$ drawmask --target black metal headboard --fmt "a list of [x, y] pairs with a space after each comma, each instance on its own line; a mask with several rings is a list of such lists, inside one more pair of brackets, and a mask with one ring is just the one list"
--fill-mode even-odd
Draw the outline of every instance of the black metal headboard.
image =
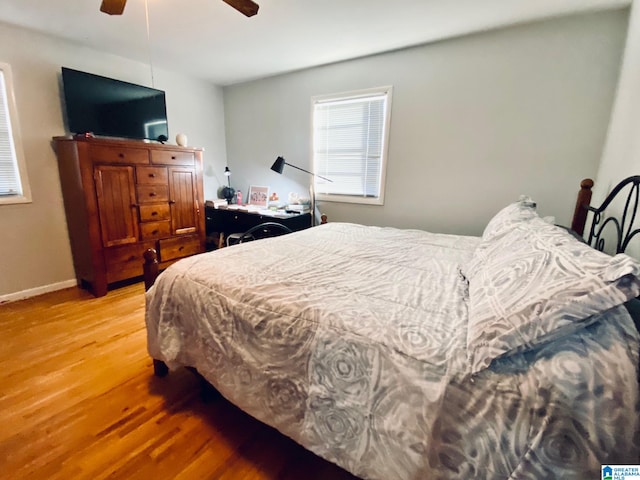
[[[584, 235], [588, 214], [592, 213], [586, 243], [603, 252], [610, 242], [615, 242], [615, 253], [623, 253], [628, 246], [630, 241], [640, 232], [640, 228], [635, 228], [635, 219], [638, 209], [640, 198], [640, 176], [632, 176], [623, 180], [612, 190], [599, 207], [593, 207], [589, 205], [592, 193], [593, 181], [587, 178], [581, 182], [581, 188], [579, 192], [571, 228], [580, 235]], [[615, 215], [607, 216], [605, 210], [610, 207], [615, 199], [618, 206], [624, 205], [621, 211], [616, 211]]]
[[[592, 179], [586, 179], [581, 182], [581, 189], [578, 195], [571, 229], [583, 236], [588, 214], [592, 214], [588, 231], [587, 243], [598, 250], [605, 251], [605, 247], [615, 241], [615, 252], [609, 251], [605, 253], [624, 253], [632, 239], [640, 232], [640, 228], [634, 228], [635, 221], [640, 199], [640, 176], [632, 176], [625, 179], [615, 186], [599, 207], [593, 207], [589, 205], [591, 200], [593, 183]], [[640, 333], [640, 301], [637, 297], [624, 304], [632, 319], [638, 332]], [[609, 216], [605, 211], [615, 201], [614, 215]], [[640, 364], [637, 370], [638, 379], [640, 383]]]

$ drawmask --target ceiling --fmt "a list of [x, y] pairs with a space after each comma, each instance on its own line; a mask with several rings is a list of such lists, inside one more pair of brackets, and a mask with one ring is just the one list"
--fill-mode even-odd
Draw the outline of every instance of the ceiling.
[[0, 0], [0, 21], [44, 32], [104, 51], [147, 63], [151, 60], [154, 66], [185, 73], [209, 80], [218, 85], [227, 85], [310, 67], [402, 48], [507, 25], [576, 12], [582, 12], [628, 6], [632, 0], [256, 0], [260, 5], [259, 14], [248, 19], [220, 0], [148, 0], [150, 43], [147, 42], [145, 0], [129, 0], [123, 16], [109, 16], [99, 11], [101, 0]]

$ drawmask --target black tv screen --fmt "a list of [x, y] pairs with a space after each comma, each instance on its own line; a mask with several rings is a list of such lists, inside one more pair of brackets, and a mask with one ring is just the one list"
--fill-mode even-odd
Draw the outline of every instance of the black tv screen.
[[62, 77], [68, 127], [70, 132], [76, 134], [91, 134], [99, 136], [118, 137], [136, 139], [166, 140], [168, 136], [168, 129], [166, 109], [165, 92], [160, 90], [62, 67]]

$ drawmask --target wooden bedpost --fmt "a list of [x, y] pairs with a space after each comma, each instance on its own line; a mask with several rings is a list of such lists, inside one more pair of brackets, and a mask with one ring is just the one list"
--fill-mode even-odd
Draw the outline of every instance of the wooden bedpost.
[[584, 229], [588, 213], [587, 207], [590, 205], [592, 194], [592, 188], [594, 184], [593, 179], [583, 179], [580, 185], [581, 189], [578, 194], [571, 227], [573, 231], [582, 236], [584, 232]]
[[143, 257], [145, 261], [143, 265], [143, 271], [145, 286], [145, 291], [150, 289], [154, 283], [158, 275], [159, 271], [159, 265], [158, 260], [157, 253], [155, 249], [147, 249], [144, 253]]
[[[149, 249], [145, 251], [144, 256], [143, 272], [145, 285], [145, 291], [150, 289], [154, 283], [159, 273], [159, 265], [156, 249]], [[168, 366], [162, 361], [153, 359], [154, 376], [163, 377], [168, 374]]]

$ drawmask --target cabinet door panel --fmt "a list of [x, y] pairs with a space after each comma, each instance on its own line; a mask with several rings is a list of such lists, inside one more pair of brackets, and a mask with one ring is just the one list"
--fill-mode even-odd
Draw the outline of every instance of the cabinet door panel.
[[196, 175], [193, 168], [169, 167], [169, 185], [171, 209], [172, 229], [172, 234], [184, 234], [198, 232], [200, 208], [196, 193]]
[[115, 166], [97, 165], [94, 171], [94, 176], [103, 246], [107, 247], [136, 242], [138, 237], [138, 227], [135, 200], [136, 196], [134, 180], [133, 167], [129, 166]]

